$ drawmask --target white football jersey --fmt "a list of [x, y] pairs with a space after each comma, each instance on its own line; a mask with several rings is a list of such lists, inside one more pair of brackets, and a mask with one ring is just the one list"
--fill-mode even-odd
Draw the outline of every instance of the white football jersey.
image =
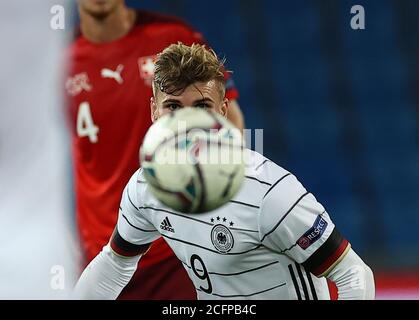
[[246, 169], [246, 176], [241, 191], [226, 205], [209, 213], [187, 214], [177, 212], [161, 204], [151, 193], [140, 169], [133, 175], [123, 193], [117, 227], [120, 236], [131, 244], [142, 245], [150, 243], [162, 235], [183, 264], [194, 284], [199, 299], [330, 299], [327, 283], [324, 277], [319, 278], [308, 272], [308, 266], [319, 275], [333, 265], [341, 254], [348, 249], [349, 245], [337, 232], [333, 223], [324, 208], [302, 185], [294, 175], [257, 153], [249, 150], [250, 164]]

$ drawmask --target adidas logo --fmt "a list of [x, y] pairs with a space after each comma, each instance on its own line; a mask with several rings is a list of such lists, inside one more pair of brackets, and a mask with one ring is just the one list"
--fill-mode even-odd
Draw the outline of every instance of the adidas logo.
[[160, 226], [161, 229], [164, 230], [174, 233], [175, 232], [174, 229], [171, 224], [167, 216], [162, 222]]

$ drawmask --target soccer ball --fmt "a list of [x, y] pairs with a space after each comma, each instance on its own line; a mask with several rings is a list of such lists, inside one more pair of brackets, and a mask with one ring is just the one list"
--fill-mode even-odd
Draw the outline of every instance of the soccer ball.
[[176, 111], [163, 116], [151, 126], [145, 137], [140, 150], [141, 163], [145, 178], [153, 195], [165, 205], [177, 211], [185, 213], [199, 213], [211, 211], [228, 202], [239, 191], [244, 179], [244, 151], [242, 134], [237, 128], [221, 115], [214, 112], [203, 109], [188, 107]]

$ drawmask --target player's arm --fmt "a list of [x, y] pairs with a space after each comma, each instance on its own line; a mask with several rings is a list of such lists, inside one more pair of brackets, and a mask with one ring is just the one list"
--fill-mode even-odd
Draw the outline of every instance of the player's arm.
[[[123, 289], [128, 283], [136, 270], [139, 261], [141, 257], [149, 248], [149, 244], [137, 246], [127, 242], [120, 236], [116, 227], [111, 240], [91, 262], [83, 272], [75, 287], [74, 296], [75, 299], [91, 300], [113, 300], [117, 298]], [[115, 252], [117, 246], [119, 251], [130, 252], [129, 256], [122, 255]]]
[[324, 276], [331, 280], [336, 284], [338, 291], [338, 300], [363, 300], [367, 299], [370, 300], [375, 298], [375, 286], [373, 272], [356, 253], [351, 247], [349, 243], [339, 232], [335, 226], [332, 233], [318, 249], [305, 261], [302, 264], [306, 269], [318, 277]]
[[340, 234], [322, 205], [317, 201], [315, 197], [304, 188], [293, 175], [287, 174], [265, 195], [261, 210], [259, 224], [261, 240], [268, 247], [276, 251], [287, 255], [300, 264], [308, 271], [319, 277], [327, 277], [335, 283], [338, 289], [338, 299], [373, 299], [375, 295], [375, 285], [372, 271], [352, 249], [348, 241]]
[[137, 174], [134, 174], [123, 193], [119, 213], [117, 225], [108, 244], [102, 250], [90, 263], [83, 272], [75, 287], [74, 294], [74, 299], [99, 299], [103, 300], [108, 299], [116, 299], [132, 277], [136, 269], [141, 256], [146, 253], [152, 241], [158, 238], [160, 235], [154, 227], [142, 214], [138, 209], [139, 205], [136, 196]]

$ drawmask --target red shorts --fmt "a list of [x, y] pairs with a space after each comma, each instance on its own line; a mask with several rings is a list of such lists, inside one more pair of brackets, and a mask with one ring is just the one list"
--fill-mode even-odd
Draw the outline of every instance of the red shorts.
[[[164, 257], [164, 259], [156, 261], [152, 266], [148, 265], [142, 266], [141, 259], [137, 270], [132, 279], [124, 289], [118, 298], [120, 300], [196, 300], [196, 292], [192, 282], [188, 276], [182, 264], [173, 253], [168, 257]], [[162, 244], [158, 245], [167, 245], [166, 243]], [[153, 250], [153, 245], [150, 250]]]

